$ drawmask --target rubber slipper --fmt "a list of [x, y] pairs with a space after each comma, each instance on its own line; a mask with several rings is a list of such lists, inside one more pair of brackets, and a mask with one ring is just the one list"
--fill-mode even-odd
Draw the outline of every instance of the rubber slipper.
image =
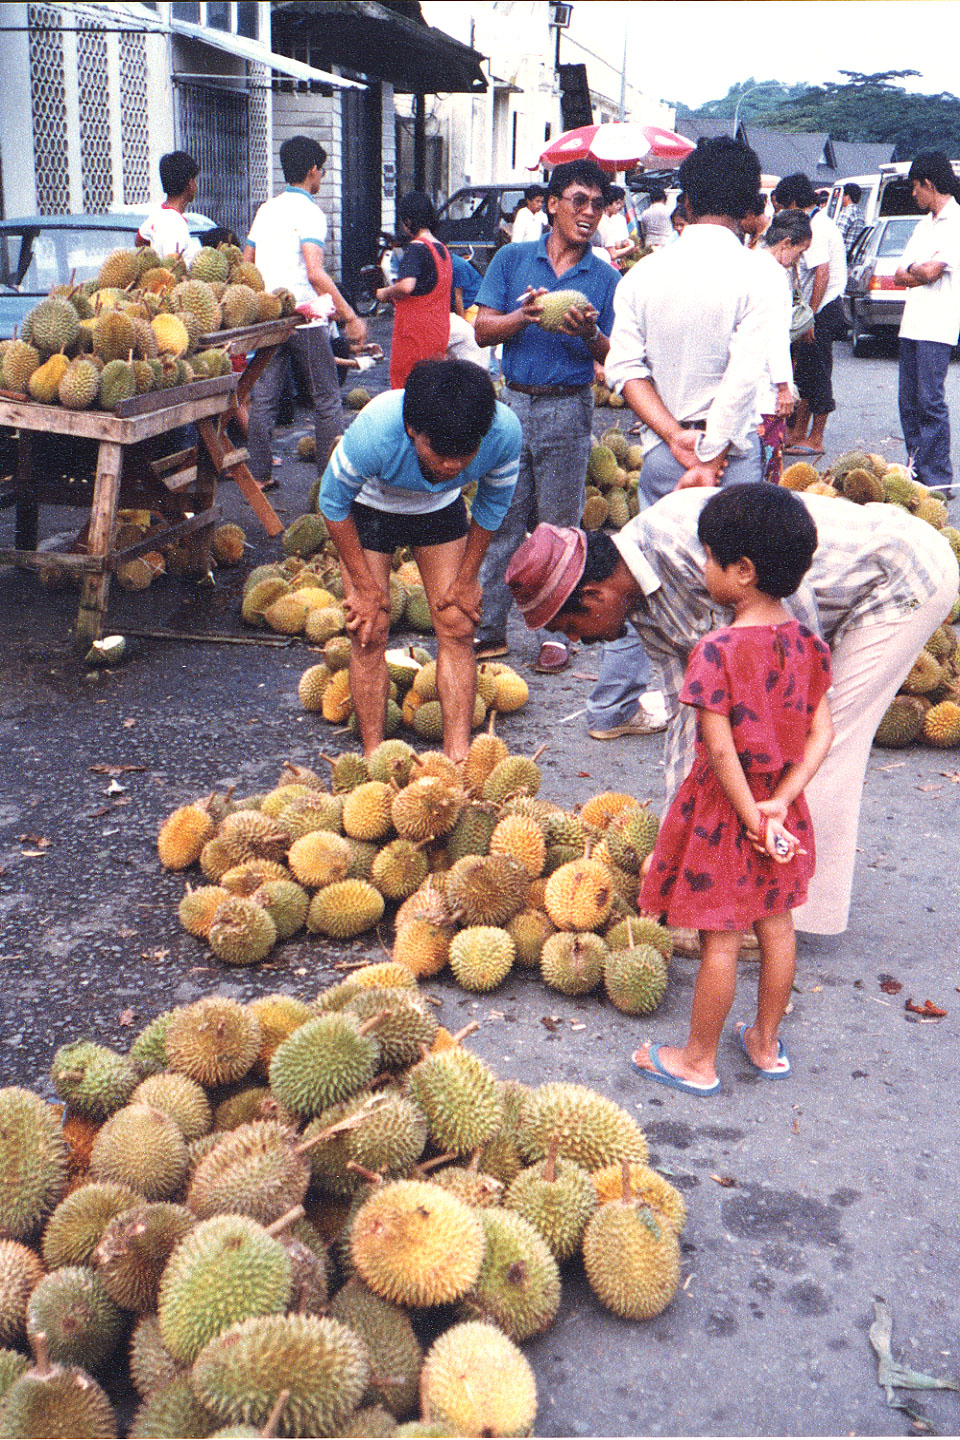
[[721, 1085], [719, 1078], [710, 1085], [701, 1085], [687, 1080], [668, 1071], [659, 1060], [660, 1044], [650, 1044], [649, 1049], [650, 1058], [654, 1067], [653, 1071], [637, 1063], [636, 1057], [637, 1051], [631, 1058], [632, 1067], [641, 1075], [656, 1082], [694, 1096], [703, 1097], [711, 1096], [719, 1092]]
[[569, 648], [561, 642], [545, 641], [541, 646], [534, 668], [538, 673], [553, 674], [561, 672], [569, 664], [570, 656]]
[[777, 1068], [769, 1069], [756, 1065], [747, 1049], [744, 1036], [746, 1031], [751, 1026], [742, 1022], [736, 1025], [736, 1033], [741, 1048], [755, 1071], [764, 1078], [772, 1080], [777, 1080], [788, 1077], [791, 1073], [791, 1065], [785, 1050], [782, 1038], [778, 1038], [778, 1047]]
[[819, 449], [808, 445], [799, 444], [794, 446], [785, 447], [783, 453], [787, 455], [794, 455], [806, 457], [821, 457], [825, 453], [823, 449]]
[[486, 642], [476, 639], [474, 643], [474, 651], [475, 659], [480, 660], [496, 659], [508, 655], [509, 649], [505, 641], [492, 641]]

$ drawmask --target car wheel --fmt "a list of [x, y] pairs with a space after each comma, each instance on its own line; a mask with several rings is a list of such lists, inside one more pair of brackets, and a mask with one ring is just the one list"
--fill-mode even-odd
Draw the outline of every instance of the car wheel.
[[860, 323], [856, 307], [852, 307], [851, 338], [853, 356], [860, 358], [872, 352], [874, 337], [871, 332], [863, 330]]

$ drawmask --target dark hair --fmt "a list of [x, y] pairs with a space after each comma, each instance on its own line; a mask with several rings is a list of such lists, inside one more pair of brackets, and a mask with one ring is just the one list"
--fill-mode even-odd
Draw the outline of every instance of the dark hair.
[[294, 135], [280, 144], [279, 155], [285, 183], [296, 185], [303, 181], [314, 166], [322, 169], [328, 156], [321, 144], [311, 137], [303, 135]]
[[749, 559], [756, 569], [758, 589], [770, 597], [783, 598], [794, 593], [811, 564], [817, 545], [816, 526], [804, 503], [791, 491], [767, 482], [729, 484], [710, 498], [701, 510], [698, 523], [698, 539], [709, 548], [722, 569], [743, 558]]
[[227, 244], [239, 246], [240, 242], [236, 232], [228, 227], [218, 226], [205, 231], [199, 236], [204, 246], [215, 248], [221, 244]]
[[727, 136], [700, 139], [695, 150], [684, 160], [679, 169], [678, 178], [695, 219], [705, 215], [724, 215], [739, 221], [760, 189], [760, 164], [755, 152], [749, 147]]
[[764, 244], [768, 247], [772, 246], [785, 239], [794, 245], [812, 239], [812, 227], [809, 218], [803, 210], [783, 210], [775, 214], [762, 238]]
[[797, 172], [781, 179], [772, 192], [773, 198], [777, 203], [785, 207], [795, 206], [805, 210], [818, 202], [811, 181], [803, 172]]
[[843, 185], [843, 195], [849, 197], [855, 205], [859, 203], [862, 197], [862, 189], [856, 182], [849, 182]]
[[664, 203], [667, 198], [666, 191], [661, 188], [651, 188], [648, 192], [649, 200], [650, 204], [659, 203]]
[[599, 531], [589, 531], [585, 533], [586, 543], [586, 553], [584, 570], [576, 586], [559, 610], [557, 615], [584, 613], [583, 588], [585, 584], [602, 582], [609, 578], [615, 571], [621, 558], [620, 553], [609, 534]]
[[908, 172], [908, 181], [928, 182], [938, 193], [957, 197], [960, 193], [960, 187], [949, 160], [943, 152], [931, 150], [918, 153], [913, 161]]
[[611, 184], [609, 188], [609, 199], [608, 203], [612, 203], [615, 201], [624, 201], [626, 193], [624, 188], [615, 184]]
[[159, 172], [162, 187], [166, 196], [180, 196], [191, 180], [200, 174], [200, 166], [186, 151], [174, 151], [163, 155], [159, 162]]
[[432, 202], [428, 196], [421, 192], [410, 192], [399, 199], [396, 211], [398, 222], [403, 225], [414, 235], [424, 229], [431, 229], [436, 222], [436, 213]]
[[538, 185], [529, 185], [524, 191], [524, 201], [528, 201], [537, 198], [544, 198], [545, 192], [542, 186]]
[[488, 373], [471, 361], [427, 360], [417, 363], [410, 372], [405, 385], [402, 412], [404, 425], [426, 436], [432, 449], [440, 456], [460, 458], [474, 454], [492, 424], [495, 416], [496, 394]]
[[609, 203], [611, 186], [608, 178], [595, 162], [588, 160], [579, 160], [556, 166], [551, 173], [546, 196], [561, 197], [566, 189], [573, 184], [580, 184], [600, 189], [604, 205]]
[[758, 192], [749, 202], [744, 211], [744, 217], [748, 216], [757, 217], [764, 215], [766, 208], [766, 202], [764, 196]]

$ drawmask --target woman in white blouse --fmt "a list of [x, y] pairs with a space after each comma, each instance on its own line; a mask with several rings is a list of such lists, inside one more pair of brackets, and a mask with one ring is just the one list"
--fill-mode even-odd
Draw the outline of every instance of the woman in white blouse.
[[773, 217], [754, 252], [770, 276], [777, 299], [776, 318], [772, 324], [765, 375], [758, 390], [757, 401], [760, 418], [758, 428], [764, 451], [764, 478], [779, 484], [782, 468], [782, 452], [787, 422], [795, 406], [790, 348], [790, 330], [795, 291], [798, 287], [794, 268], [800, 255], [804, 253], [811, 243], [812, 231], [809, 218], [804, 211], [784, 210]]

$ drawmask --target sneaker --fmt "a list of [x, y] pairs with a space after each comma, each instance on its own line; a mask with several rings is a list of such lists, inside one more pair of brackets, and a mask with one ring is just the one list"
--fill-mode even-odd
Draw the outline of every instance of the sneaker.
[[646, 707], [641, 703], [634, 715], [629, 721], [607, 728], [590, 729], [588, 732], [591, 738], [602, 741], [627, 736], [646, 736], [662, 733], [667, 727], [667, 717], [664, 707]]

